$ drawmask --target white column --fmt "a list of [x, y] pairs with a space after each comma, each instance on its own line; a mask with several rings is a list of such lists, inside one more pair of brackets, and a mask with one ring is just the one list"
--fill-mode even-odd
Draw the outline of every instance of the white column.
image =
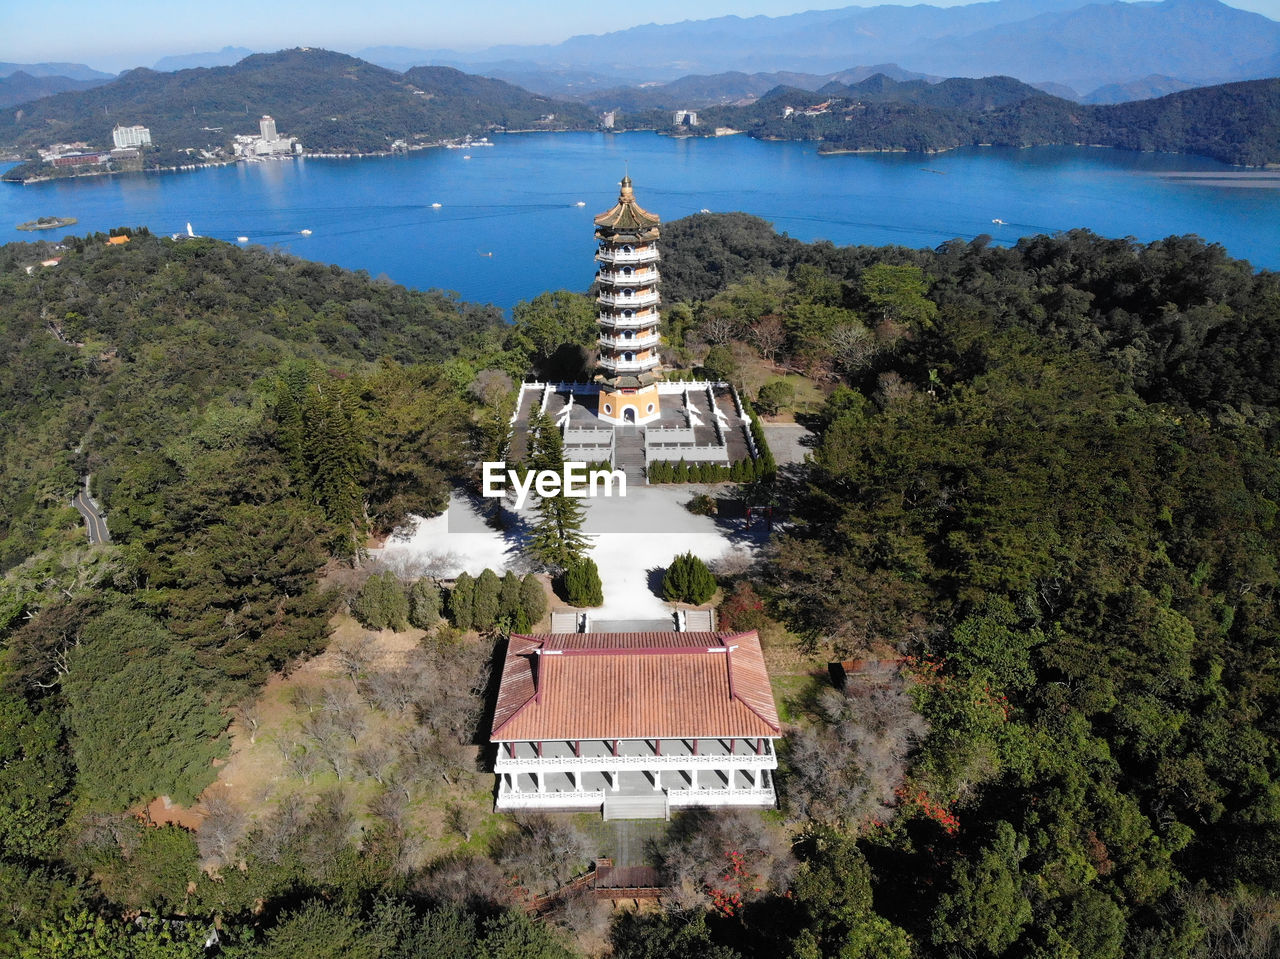
[[756, 790], [761, 789], [761, 780], [760, 782], [761, 772], [757, 767], [753, 772], [753, 785]]
[[612, 791], [617, 792], [620, 787], [620, 771], [614, 771], [610, 773]]
[[654, 769], [652, 774], [654, 782], [653, 789], [658, 792], [661, 788], [661, 771], [658, 769]]
[[695, 767], [691, 769], [691, 789], [696, 790], [698, 789], [698, 769]]
[[514, 772], [508, 775], [511, 783], [511, 788], [514, 793], [518, 793], [521, 792], [518, 780], [519, 774], [518, 772]]
[[582, 771], [578, 771], [573, 774], [575, 779], [575, 791], [580, 793], [584, 791], [584, 785], [583, 780], [584, 774]]
[[539, 794], [545, 792], [544, 783], [544, 774], [540, 770], [534, 773], [536, 781], [536, 790]]
[[731, 768], [727, 772], [727, 788], [731, 793], [735, 788], [735, 770]]

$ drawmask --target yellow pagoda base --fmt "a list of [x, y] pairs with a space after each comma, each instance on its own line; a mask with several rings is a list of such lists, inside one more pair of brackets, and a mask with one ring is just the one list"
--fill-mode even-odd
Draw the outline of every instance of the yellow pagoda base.
[[655, 382], [648, 385], [635, 388], [622, 387], [602, 384], [598, 396], [597, 414], [599, 419], [613, 425], [643, 425], [657, 420], [661, 416], [658, 388]]

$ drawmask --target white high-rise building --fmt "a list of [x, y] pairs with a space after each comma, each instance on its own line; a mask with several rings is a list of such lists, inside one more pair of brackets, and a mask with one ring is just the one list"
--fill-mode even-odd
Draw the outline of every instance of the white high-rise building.
[[260, 122], [260, 128], [261, 138], [269, 143], [278, 140], [278, 135], [275, 120], [270, 116], [264, 115]]
[[113, 130], [113, 141], [116, 148], [120, 149], [143, 146], [151, 144], [151, 137], [149, 128], [139, 125], [126, 127], [117, 125]]

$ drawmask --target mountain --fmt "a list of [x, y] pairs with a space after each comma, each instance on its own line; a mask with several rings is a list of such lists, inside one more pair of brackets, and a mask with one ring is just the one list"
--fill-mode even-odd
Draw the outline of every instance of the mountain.
[[[269, 54], [255, 54], [230, 67], [201, 68], [162, 73], [139, 67], [96, 89], [47, 97], [0, 116], [0, 142], [30, 148], [56, 140], [83, 140], [91, 145], [108, 146], [115, 123], [148, 125], [158, 150], [222, 149], [235, 134], [257, 134], [259, 116], [272, 114], [282, 136], [298, 137], [308, 150], [324, 152], [374, 152], [388, 150], [395, 139], [428, 142], [501, 128], [575, 129], [594, 126], [594, 116], [587, 107], [539, 97], [505, 83], [471, 76], [446, 67], [415, 69], [406, 76], [337, 52], [302, 48]], [[555, 121], [539, 120], [554, 113]]]
[[1173, 77], [1154, 75], [1125, 83], [1109, 84], [1097, 89], [1080, 99], [1083, 103], [1096, 104], [1110, 104], [1155, 98], [1194, 87], [1195, 85]]
[[1249, 63], [1280, 54], [1280, 24], [1259, 14], [1239, 10], [1214, 0], [1166, 0], [1160, 3], [1119, 3], [1091, 4], [1072, 11], [1047, 13], [1023, 22], [1004, 24], [936, 44], [919, 44], [913, 51], [899, 55], [899, 62], [952, 76], [1001, 73], [1035, 81], [1056, 81], [1080, 90], [1091, 90], [1108, 83], [1123, 83], [1156, 74], [1176, 77], [1192, 85], [1249, 77]]
[[737, 71], [712, 75], [690, 75], [666, 84], [623, 87], [581, 94], [578, 98], [600, 110], [621, 110], [626, 111], [656, 109], [698, 108], [716, 104], [729, 104], [755, 99], [779, 86], [816, 91], [830, 83], [855, 83], [879, 73], [898, 81], [921, 80], [937, 81], [941, 79], [907, 71], [894, 64], [881, 64], [873, 66], [862, 66], [824, 75], [787, 72], [745, 74]]
[[62, 77], [79, 81], [109, 81], [116, 75], [95, 70], [83, 64], [71, 63], [46, 63], [24, 64], [0, 62], [0, 77], [7, 77], [17, 72], [23, 72], [32, 77]]
[[[938, 152], [968, 145], [1023, 146], [1084, 144], [1137, 150], [1198, 154], [1238, 165], [1280, 164], [1280, 79], [1249, 81], [1186, 90], [1156, 99], [1112, 105], [1085, 105], [1058, 98], [1008, 77], [956, 78], [933, 84], [916, 81], [901, 84], [881, 75], [853, 85], [830, 84], [817, 93], [779, 86], [747, 107], [711, 107], [699, 112], [703, 131], [726, 125], [760, 138], [822, 141], [821, 152], [892, 151]], [[635, 125], [629, 117], [622, 117], [622, 127]]]
[[186, 69], [205, 67], [230, 66], [251, 55], [254, 51], [241, 47], [224, 46], [220, 51], [161, 57], [154, 65], [153, 70], [164, 72], [171, 72]]
[[23, 103], [66, 91], [90, 89], [103, 84], [107, 80], [77, 80], [62, 76], [34, 76], [20, 70], [0, 78], [0, 108]]
[[398, 57], [415, 54], [492, 74], [495, 63], [517, 64], [526, 76], [542, 71], [575, 71], [636, 78], [648, 83], [667, 83], [686, 76], [738, 72], [748, 75], [784, 71], [823, 75], [856, 63], [895, 63], [922, 74], [978, 77], [1004, 73], [1027, 82], [1060, 84], [1080, 92], [1142, 80], [1152, 75], [1175, 77], [1185, 84], [1204, 85], [1280, 74], [1280, 22], [1211, 0], [1084, 4], [1079, 0], [996, 0], [953, 7], [883, 5], [812, 11], [780, 17], [729, 17], [639, 26], [602, 35], [578, 36], [554, 45], [495, 47], [470, 53], [396, 50]]

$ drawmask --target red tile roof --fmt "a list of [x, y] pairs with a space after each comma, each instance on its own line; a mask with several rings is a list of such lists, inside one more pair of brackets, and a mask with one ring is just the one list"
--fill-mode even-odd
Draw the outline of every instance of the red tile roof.
[[492, 728], [491, 741], [674, 738], [772, 737], [780, 735], [780, 725], [757, 632], [738, 633], [646, 633], [513, 635], [509, 641]]

